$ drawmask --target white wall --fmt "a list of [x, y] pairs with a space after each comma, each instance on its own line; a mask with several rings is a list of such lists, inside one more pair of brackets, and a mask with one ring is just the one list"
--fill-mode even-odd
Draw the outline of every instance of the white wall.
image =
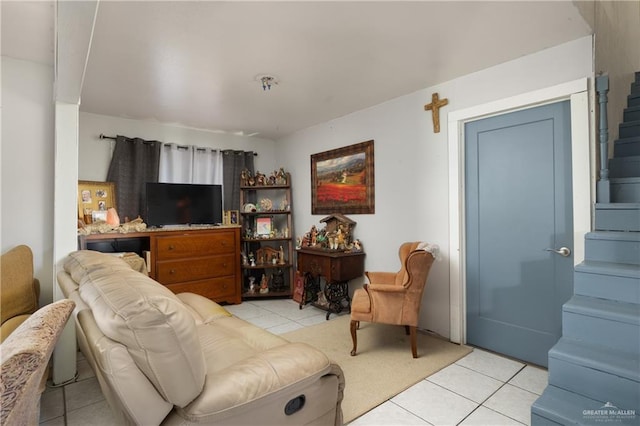
[[1, 156], [1, 249], [3, 253], [17, 245], [24, 244], [30, 246], [34, 254], [34, 271], [41, 284], [40, 305], [51, 303], [53, 295], [53, 259], [54, 145], [53, 67], [2, 56], [2, 133]]
[[[447, 113], [453, 111], [582, 78], [592, 76], [592, 38], [587, 37], [558, 46], [389, 101], [371, 108], [301, 131], [278, 142], [276, 150], [283, 163], [291, 172], [293, 180], [293, 204], [295, 224], [295, 235], [301, 235], [324, 216], [311, 215], [310, 174], [310, 155], [316, 153], [374, 139], [376, 212], [372, 215], [349, 215], [357, 222], [354, 235], [362, 241], [366, 253], [365, 270], [398, 270], [397, 248], [403, 241], [422, 240], [438, 244], [441, 248], [441, 257], [434, 265], [429, 278], [421, 314], [420, 327], [434, 331], [444, 336], [449, 336], [449, 236], [447, 134]], [[431, 113], [424, 111], [424, 105], [430, 102], [433, 92], [438, 92], [441, 98], [449, 98], [449, 104], [441, 110], [441, 133], [433, 133]], [[351, 291], [362, 282], [353, 281]]]
[[279, 163], [274, 156], [274, 142], [270, 140], [256, 137], [248, 137], [189, 128], [149, 121], [127, 119], [109, 116], [80, 112], [79, 145], [79, 162], [78, 179], [83, 180], [104, 181], [106, 178], [114, 142], [107, 139], [99, 139], [100, 134], [111, 136], [122, 135], [130, 137], [139, 137], [146, 140], [156, 140], [167, 143], [173, 143], [218, 149], [253, 150], [259, 154], [254, 160], [256, 169], [265, 172], [271, 172]]

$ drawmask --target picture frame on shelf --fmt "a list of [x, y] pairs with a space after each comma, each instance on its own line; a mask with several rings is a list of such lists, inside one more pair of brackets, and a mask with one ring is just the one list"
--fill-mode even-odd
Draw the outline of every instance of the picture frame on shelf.
[[230, 210], [229, 213], [230, 224], [232, 225], [236, 225], [239, 224], [239, 211], [237, 210]]
[[93, 210], [92, 213], [92, 222], [105, 221], [106, 223], [107, 217], [107, 211], [105, 210]]
[[327, 214], [331, 213], [354, 214], [375, 214], [374, 149], [374, 141], [370, 140], [356, 144], [311, 155], [311, 176], [312, 214]]
[[259, 237], [266, 238], [270, 236], [272, 231], [272, 219], [269, 217], [257, 217], [256, 220], [256, 233]]
[[237, 210], [225, 210], [223, 216], [223, 225], [237, 225], [239, 222], [239, 211]]

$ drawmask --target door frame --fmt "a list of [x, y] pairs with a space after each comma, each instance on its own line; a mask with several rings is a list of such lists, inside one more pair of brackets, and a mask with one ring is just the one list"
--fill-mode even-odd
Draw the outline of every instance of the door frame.
[[464, 201], [465, 197], [464, 176], [465, 167], [464, 148], [465, 139], [464, 126], [466, 122], [533, 107], [570, 99], [571, 119], [571, 131], [573, 206], [573, 251], [574, 266], [584, 260], [584, 235], [591, 230], [592, 216], [592, 203], [595, 187], [592, 164], [595, 164], [595, 148], [589, 130], [590, 103], [587, 77], [577, 80], [460, 110], [453, 111], [448, 114], [449, 205], [449, 245], [450, 301], [450, 341], [457, 343], [466, 344], [466, 334], [465, 215]]

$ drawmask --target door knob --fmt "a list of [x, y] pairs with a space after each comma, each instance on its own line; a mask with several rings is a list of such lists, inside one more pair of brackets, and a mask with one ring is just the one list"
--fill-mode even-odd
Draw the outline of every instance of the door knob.
[[570, 256], [571, 252], [571, 251], [569, 248], [565, 247], [561, 247], [560, 249], [556, 249], [550, 248], [545, 249], [545, 251], [548, 251], [553, 252], [562, 256], [566, 257]]

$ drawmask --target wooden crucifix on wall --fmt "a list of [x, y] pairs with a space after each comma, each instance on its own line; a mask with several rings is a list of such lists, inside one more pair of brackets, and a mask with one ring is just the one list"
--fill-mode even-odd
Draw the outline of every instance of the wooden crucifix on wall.
[[424, 106], [425, 111], [432, 110], [432, 116], [434, 131], [434, 133], [440, 133], [439, 109], [444, 106], [448, 104], [448, 99], [444, 99], [440, 100], [438, 93], [432, 93], [432, 102]]

